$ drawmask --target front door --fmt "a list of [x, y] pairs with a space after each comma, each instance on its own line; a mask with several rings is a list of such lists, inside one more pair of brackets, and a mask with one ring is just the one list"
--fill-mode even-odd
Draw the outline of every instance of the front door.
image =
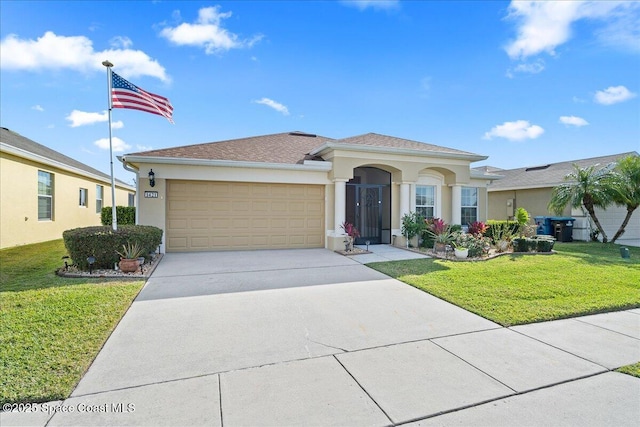
[[366, 244], [367, 240], [371, 244], [380, 244], [382, 236], [382, 197], [383, 185], [355, 185], [356, 192], [355, 197], [355, 225], [361, 236], [354, 242], [357, 244]]

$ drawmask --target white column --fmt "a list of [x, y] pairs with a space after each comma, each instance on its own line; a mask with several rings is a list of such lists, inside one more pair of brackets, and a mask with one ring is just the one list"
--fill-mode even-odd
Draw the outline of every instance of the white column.
[[461, 192], [462, 186], [458, 185], [454, 185], [450, 188], [452, 188], [452, 213], [451, 224], [461, 224], [461, 209], [462, 197]]
[[341, 224], [343, 224], [346, 218], [346, 180], [337, 180], [333, 181], [335, 186], [334, 191], [335, 198], [334, 203], [334, 228], [336, 236], [343, 234], [344, 232], [341, 228]]
[[410, 183], [400, 183], [400, 220], [406, 214], [410, 213]]

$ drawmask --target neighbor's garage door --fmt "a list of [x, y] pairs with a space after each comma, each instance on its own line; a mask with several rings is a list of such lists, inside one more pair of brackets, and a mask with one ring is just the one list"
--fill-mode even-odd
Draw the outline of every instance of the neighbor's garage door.
[[190, 251], [324, 247], [324, 185], [242, 183], [170, 180], [167, 185], [167, 252]]

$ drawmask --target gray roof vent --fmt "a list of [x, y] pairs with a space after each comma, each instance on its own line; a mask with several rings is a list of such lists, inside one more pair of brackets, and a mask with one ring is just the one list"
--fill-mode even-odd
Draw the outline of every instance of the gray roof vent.
[[538, 166], [526, 168], [525, 171], [525, 172], [543, 170], [547, 169], [550, 167], [550, 163], [546, 165]]
[[302, 132], [294, 131], [296, 132], [290, 132], [289, 135], [294, 136], [308, 137], [312, 137], [314, 138], [318, 136], [314, 134], [310, 134]]

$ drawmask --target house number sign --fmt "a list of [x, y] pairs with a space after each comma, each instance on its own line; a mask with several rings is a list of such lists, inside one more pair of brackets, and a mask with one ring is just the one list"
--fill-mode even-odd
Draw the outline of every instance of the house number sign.
[[147, 198], [158, 198], [158, 192], [156, 191], [145, 191], [144, 193], [144, 197]]

